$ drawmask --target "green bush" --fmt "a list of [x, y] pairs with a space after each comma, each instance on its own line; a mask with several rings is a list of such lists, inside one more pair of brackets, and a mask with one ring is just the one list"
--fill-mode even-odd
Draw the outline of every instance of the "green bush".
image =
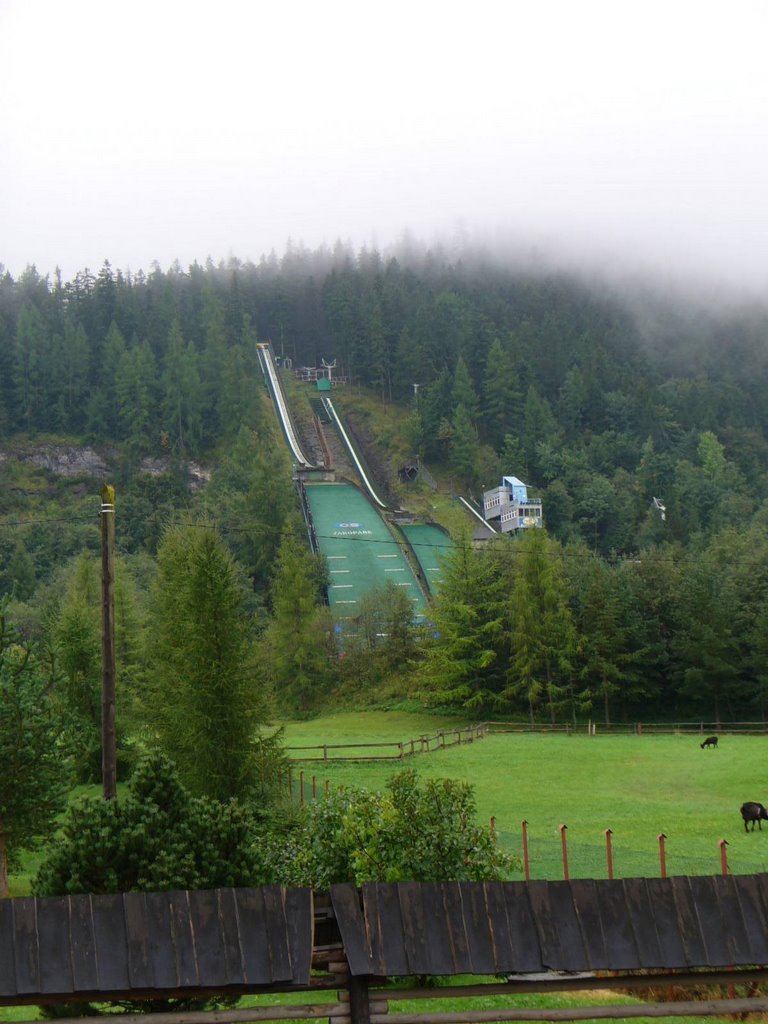
[[42, 865], [33, 884], [33, 892], [39, 896], [78, 893], [116, 893], [134, 890], [153, 891], [260, 885], [267, 877], [257, 840], [256, 814], [235, 800], [220, 802], [210, 798], [194, 797], [183, 787], [172, 763], [160, 754], [143, 761], [137, 768], [125, 799], [108, 801], [91, 797], [70, 806], [63, 823], [62, 833], [49, 857]]
[[497, 848], [492, 833], [476, 824], [473, 788], [466, 782], [448, 779], [427, 780], [421, 785], [416, 770], [406, 769], [389, 780], [386, 794], [351, 788], [307, 805], [286, 831], [271, 836], [268, 861], [273, 865], [273, 881], [288, 885], [308, 885], [321, 890], [338, 882], [399, 881], [481, 880], [508, 878], [518, 866], [517, 860]]

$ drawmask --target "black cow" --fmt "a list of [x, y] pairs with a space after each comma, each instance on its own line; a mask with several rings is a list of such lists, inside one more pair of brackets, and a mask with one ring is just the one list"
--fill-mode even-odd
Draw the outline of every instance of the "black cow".
[[704, 742], [700, 745], [702, 749], [707, 747], [716, 748], [718, 744], [718, 736], [710, 736], [704, 740]]
[[740, 809], [741, 814], [744, 821], [745, 831], [749, 831], [747, 827], [748, 822], [752, 821], [752, 831], [754, 831], [754, 824], [757, 821], [760, 830], [762, 831], [761, 820], [768, 820], [768, 812], [762, 803], [756, 802], [745, 802]]

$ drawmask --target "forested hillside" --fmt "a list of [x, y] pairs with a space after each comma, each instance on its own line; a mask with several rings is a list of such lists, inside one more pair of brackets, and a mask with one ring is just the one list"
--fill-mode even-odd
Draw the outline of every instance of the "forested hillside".
[[[257, 265], [229, 262], [130, 274], [104, 267], [70, 281], [42, 279], [33, 269], [0, 278], [0, 464], [0, 585], [29, 634], [72, 639], [79, 627], [93, 635], [93, 581], [85, 560], [98, 541], [84, 483], [33, 475], [15, 455], [42, 438], [89, 445], [106, 456], [119, 493], [119, 542], [137, 620], [141, 620], [164, 527], [181, 513], [217, 528], [243, 574], [254, 636], [269, 646], [289, 699], [307, 710], [338, 684], [377, 686], [394, 672], [437, 702], [550, 717], [602, 712], [606, 717], [691, 713], [708, 717], [765, 714], [768, 563], [768, 312], [762, 307], [700, 305], [645, 289], [624, 293], [562, 274], [527, 271], [474, 255], [451, 261], [438, 252], [385, 257], [337, 248], [313, 252], [292, 248]], [[322, 590], [322, 567], [302, 566], [288, 464], [258, 383], [255, 341], [267, 340], [296, 366], [335, 359], [353, 394], [370, 393], [397, 426], [399, 450], [419, 455], [439, 477], [474, 495], [512, 472], [543, 498], [547, 538], [454, 558], [435, 613], [440, 635], [416, 647], [408, 637], [376, 659], [338, 665], [327, 647], [328, 628], [316, 599]], [[299, 672], [286, 652], [296, 634], [297, 580], [302, 572], [313, 581], [313, 606], [302, 613], [311, 642]], [[208, 465], [211, 482], [193, 493], [187, 467], [193, 458]], [[126, 640], [126, 662], [145, 672], [141, 643]], [[146, 458], [165, 459], [160, 477], [139, 472]], [[363, 628], [368, 646], [381, 645], [379, 628]], [[477, 628], [476, 645], [458, 644]]]

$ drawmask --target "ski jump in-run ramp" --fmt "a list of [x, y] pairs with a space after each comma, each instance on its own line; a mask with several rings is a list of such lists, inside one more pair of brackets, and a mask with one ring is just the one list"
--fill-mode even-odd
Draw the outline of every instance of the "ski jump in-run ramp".
[[270, 343], [257, 343], [257, 352], [261, 368], [265, 378], [286, 441], [296, 463], [300, 466], [306, 468], [313, 468], [313, 464], [305, 455], [291, 416], [283, 389], [277, 372]]
[[305, 488], [319, 547], [327, 560], [330, 583], [328, 591], [330, 607], [336, 621], [342, 624], [360, 615], [362, 597], [372, 589], [384, 586], [389, 581], [405, 589], [414, 606], [414, 616], [417, 620], [423, 617], [426, 605], [425, 597], [411, 567], [400, 546], [375, 507], [356, 487], [350, 484], [308, 482]]

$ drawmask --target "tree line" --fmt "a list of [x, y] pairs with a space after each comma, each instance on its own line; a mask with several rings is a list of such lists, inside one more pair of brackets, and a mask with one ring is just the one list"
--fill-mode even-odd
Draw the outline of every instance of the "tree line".
[[[255, 340], [271, 339], [278, 355], [309, 366], [334, 357], [351, 382], [406, 407], [405, 445], [433, 465], [445, 468], [474, 492], [494, 484], [500, 472], [513, 472], [544, 497], [549, 531], [562, 542], [582, 540], [604, 555], [629, 553], [664, 539], [685, 545], [728, 520], [748, 520], [764, 501], [768, 468], [766, 374], [768, 316], [764, 307], [726, 306], [718, 312], [648, 291], [622, 294], [562, 274], [525, 272], [474, 254], [452, 259], [438, 252], [391, 255], [337, 248], [312, 252], [294, 247], [254, 264], [234, 260], [128, 274], [104, 265], [96, 275], [84, 270], [71, 281], [42, 278], [31, 267], [16, 280], [0, 275], [0, 430], [61, 433], [100, 443], [119, 442], [131, 454], [199, 456], [229, 442], [254, 414]], [[651, 506], [654, 496], [664, 500], [668, 514], [662, 531]]]
[[[568, 277], [515, 272], [483, 259], [450, 260], [438, 253], [392, 258], [337, 249], [312, 253], [294, 249], [256, 265], [231, 262], [129, 275], [111, 269], [50, 281], [30, 269], [17, 280], [0, 274], [0, 430], [16, 443], [52, 434], [112, 449], [117, 489], [118, 546], [116, 600], [120, 771], [131, 778], [135, 801], [76, 808], [37, 883], [39, 893], [182, 885], [256, 884], [265, 879], [301, 884], [353, 877], [416, 877], [432, 878], [443, 863], [467, 877], [491, 877], [509, 870], [481, 835], [466, 832], [471, 796], [460, 788], [425, 786], [405, 775], [386, 799], [348, 793], [306, 812], [317, 819], [295, 821], [280, 804], [281, 740], [268, 725], [278, 710], [310, 714], [332, 702], [407, 696], [464, 712], [541, 720], [765, 717], [768, 577], [765, 310], [741, 309], [716, 316], [649, 296], [642, 307]], [[398, 444], [474, 492], [514, 472], [543, 497], [547, 529], [478, 546], [457, 535], [426, 627], [417, 628], [401, 591], [391, 586], [365, 596], [354, 630], [340, 651], [323, 594], [327, 581], [323, 560], [309, 552], [288, 462], [257, 381], [256, 338], [297, 364], [336, 358], [353, 384], [398, 407]], [[99, 772], [99, 534], [80, 481], [54, 479], [10, 458], [0, 461], [0, 744], [6, 769], [0, 787], [0, 874], [25, 845], [54, 830], [68, 780], [95, 781]], [[454, 814], [433, 852], [405, 841], [414, 820], [431, 821], [438, 807]], [[210, 482], [195, 492], [186, 469], [193, 456], [211, 464]], [[144, 456], [163, 456], [166, 472], [154, 478], [138, 471]], [[424, 863], [401, 862], [412, 847]], [[163, 857], [152, 844], [169, 836]]]
[[[30, 268], [18, 279], [0, 275], [0, 422], [10, 434], [53, 432], [114, 447], [124, 615], [123, 665], [147, 665], [145, 625], [168, 522], [214, 529], [241, 571], [250, 626], [284, 705], [304, 712], [321, 706], [330, 693], [386, 689], [389, 678], [436, 701], [487, 714], [629, 717], [700, 715], [709, 718], [764, 715], [763, 562], [767, 483], [765, 309], [735, 307], [718, 315], [652, 294], [621, 296], [563, 275], [523, 273], [471, 255], [457, 261], [435, 252], [389, 257], [337, 248], [312, 252], [289, 247], [283, 258], [124, 274], [109, 267], [50, 282]], [[513, 471], [543, 497], [547, 539], [536, 576], [524, 556], [528, 542], [475, 551], [464, 539], [449, 560], [428, 636], [418, 636], [398, 592], [373, 593], [363, 601], [355, 634], [339, 659], [323, 594], [325, 568], [305, 548], [287, 457], [260, 387], [254, 350], [255, 338], [271, 337], [277, 354], [298, 364], [336, 357], [350, 379], [398, 409], [397, 451], [410, 451], [472, 491]], [[13, 597], [13, 615], [27, 635], [63, 652], [60, 662], [70, 680], [90, 678], [91, 703], [96, 666], [95, 532], [64, 481], [39, 484], [11, 459], [0, 463], [0, 514], [8, 524], [35, 511], [46, 523], [0, 529], [0, 591]], [[192, 455], [206, 457], [214, 467], [207, 487], [192, 493], [185, 469]], [[145, 455], [165, 455], [167, 473], [155, 478], [137, 471]]]

